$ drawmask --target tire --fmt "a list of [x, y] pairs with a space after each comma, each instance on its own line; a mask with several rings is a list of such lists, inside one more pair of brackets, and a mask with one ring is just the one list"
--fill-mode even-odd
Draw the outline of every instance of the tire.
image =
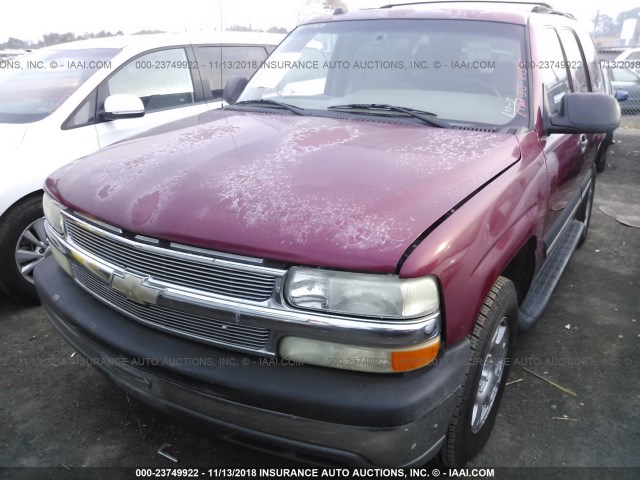
[[603, 145], [597, 155], [595, 162], [596, 172], [600, 173], [604, 171], [606, 167], [607, 153], [608, 149], [608, 145]]
[[[0, 221], [0, 289], [8, 295], [22, 302], [34, 304], [39, 302], [33, 281], [33, 267], [48, 254], [48, 243], [45, 236], [41, 194], [34, 194], [22, 200], [13, 206], [5, 213]], [[24, 272], [19, 268], [18, 263], [24, 268]]]
[[[485, 299], [470, 337], [471, 353], [469, 367], [454, 415], [448, 429], [445, 441], [440, 453], [442, 464], [452, 468], [461, 467], [474, 457], [482, 448], [488, 439], [494, 424], [511, 361], [511, 353], [516, 339], [518, 308], [516, 289], [512, 281], [500, 276], [496, 281]], [[481, 380], [485, 380], [484, 387], [485, 395], [481, 394]], [[481, 404], [486, 408], [477, 408]]]
[[585, 225], [585, 227], [578, 243], [579, 248], [585, 241], [587, 237], [588, 231], [590, 225], [590, 221], [592, 213], [595, 188], [596, 177], [594, 172], [591, 179], [590, 189], [579, 208], [576, 214], [576, 219], [581, 222]]
[[595, 163], [597, 172], [600, 173], [604, 171], [606, 167], [607, 156], [609, 147], [614, 143], [612, 131], [605, 134], [605, 138], [596, 157]]

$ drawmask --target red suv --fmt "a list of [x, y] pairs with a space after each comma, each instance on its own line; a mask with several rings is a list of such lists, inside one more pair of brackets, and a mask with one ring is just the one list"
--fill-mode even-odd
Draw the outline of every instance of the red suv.
[[394, 466], [418, 465], [439, 454], [446, 465], [462, 465], [478, 452], [490, 434], [503, 390], [516, 335], [539, 319], [571, 255], [587, 234], [595, 184], [594, 160], [606, 132], [616, 129], [621, 114], [615, 99], [602, 93], [601, 71], [591, 39], [571, 17], [542, 4], [509, 4], [432, 2], [336, 14], [305, 23], [290, 34], [251, 79], [233, 78], [225, 87], [226, 108], [175, 123], [128, 142], [115, 145], [53, 173], [45, 183], [44, 209], [53, 256], [37, 265], [36, 287], [52, 324], [70, 344], [125, 391], [157, 409], [219, 429], [234, 441], [280, 453], [294, 451], [304, 458], [343, 464]]

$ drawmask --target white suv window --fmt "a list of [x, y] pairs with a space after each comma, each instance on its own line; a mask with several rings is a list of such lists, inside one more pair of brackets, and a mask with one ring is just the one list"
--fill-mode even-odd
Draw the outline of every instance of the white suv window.
[[222, 98], [222, 91], [226, 82], [230, 77], [237, 76], [243, 76], [249, 79], [253, 74], [261, 65], [267, 56], [266, 50], [260, 46], [202, 46], [195, 49], [200, 71], [206, 86], [208, 81], [208, 87], [211, 91], [213, 98], [218, 99]]
[[[48, 66], [57, 65], [53, 68], [27, 68], [11, 70], [0, 70], [0, 123], [28, 123], [41, 120], [49, 116], [61, 105], [88, 79], [119, 53], [120, 49], [106, 49], [90, 48], [88, 49], [51, 50], [37, 51], [25, 57], [21, 60], [25, 66], [29, 62]], [[88, 68], [79, 68], [73, 64], [86, 64]]]
[[186, 52], [182, 47], [151, 52], [132, 60], [115, 74], [107, 82], [108, 94], [130, 94], [140, 97], [145, 107], [145, 112], [150, 112], [194, 104], [194, 88]]

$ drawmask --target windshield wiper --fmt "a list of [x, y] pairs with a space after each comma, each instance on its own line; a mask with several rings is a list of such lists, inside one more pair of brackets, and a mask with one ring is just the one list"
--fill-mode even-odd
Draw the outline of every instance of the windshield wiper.
[[346, 104], [344, 105], [335, 105], [327, 107], [330, 110], [365, 110], [369, 111], [374, 110], [385, 112], [399, 112], [418, 119], [432, 126], [440, 128], [447, 128], [451, 126], [446, 121], [437, 119], [437, 115], [433, 113], [411, 109], [403, 107], [385, 104]]
[[261, 99], [257, 100], [249, 100], [238, 102], [231, 106], [246, 105], [256, 104], [259, 105], [272, 105], [292, 112], [298, 115], [306, 115], [305, 109], [303, 108], [269, 99]]

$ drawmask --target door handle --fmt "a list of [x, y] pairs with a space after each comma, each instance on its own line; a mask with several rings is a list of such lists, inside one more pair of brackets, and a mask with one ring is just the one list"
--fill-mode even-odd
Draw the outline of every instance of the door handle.
[[584, 154], [587, 148], [589, 142], [587, 137], [585, 134], [581, 134], [580, 137], [580, 146], [581, 154]]

